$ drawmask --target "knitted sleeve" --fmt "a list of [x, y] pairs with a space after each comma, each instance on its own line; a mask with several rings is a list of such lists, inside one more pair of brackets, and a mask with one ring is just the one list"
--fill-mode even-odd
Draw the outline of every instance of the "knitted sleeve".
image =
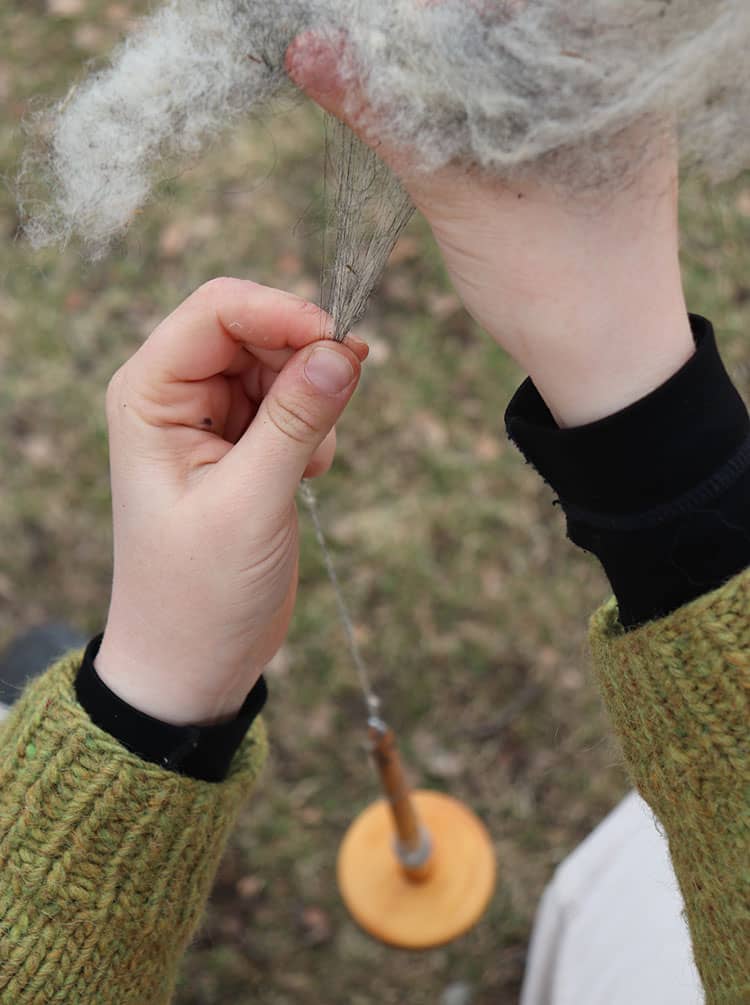
[[195, 927], [209, 892], [228, 832], [265, 759], [265, 734], [258, 719], [237, 752], [226, 782], [211, 783], [182, 776], [141, 760], [93, 724], [76, 700], [73, 683], [82, 654], [70, 654], [29, 686], [0, 730], [0, 1005], [164, 1005], [169, 1002], [180, 957]]
[[710, 1005], [739, 1005], [750, 1001], [750, 573], [748, 569], [719, 589], [683, 606], [667, 617], [626, 633], [620, 625], [614, 600], [594, 614], [590, 635], [594, 666], [633, 781], [658, 818], [668, 838], [672, 860], [683, 895], [696, 961]]

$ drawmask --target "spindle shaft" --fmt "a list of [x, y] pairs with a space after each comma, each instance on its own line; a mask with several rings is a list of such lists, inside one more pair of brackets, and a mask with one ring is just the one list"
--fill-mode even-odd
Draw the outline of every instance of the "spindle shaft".
[[421, 882], [430, 875], [432, 860], [432, 845], [430, 836], [421, 822], [417, 813], [401, 759], [393, 730], [377, 717], [370, 717], [368, 724], [372, 755], [380, 780], [382, 789], [389, 805], [396, 833], [394, 852], [406, 876], [412, 881]]

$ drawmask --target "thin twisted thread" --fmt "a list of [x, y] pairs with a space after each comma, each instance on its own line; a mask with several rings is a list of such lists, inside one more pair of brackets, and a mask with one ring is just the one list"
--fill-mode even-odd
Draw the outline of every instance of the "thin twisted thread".
[[346, 637], [353, 664], [356, 670], [366, 706], [368, 717], [376, 717], [380, 709], [380, 701], [372, 687], [369, 674], [357, 641], [351, 616], [322, 527], [317, 500], [312, 488], [306, 480], [300, 484], [300, 495], [308, 511], [323, 558], [328, 576], [332, 585], [338, 608], [339, 617]]

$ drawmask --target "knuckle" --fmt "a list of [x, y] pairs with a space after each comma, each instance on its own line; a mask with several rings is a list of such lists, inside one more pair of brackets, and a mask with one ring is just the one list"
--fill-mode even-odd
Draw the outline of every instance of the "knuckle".
[[205, 301], [209, 305], [218, 306], [228, 296], [241, 280], [225, 276], [220, 276], [208, 280], [198, 287], [192, 296], [199, 301]]
[[222, 292], [228, 284], [230, 284], [234, 281], [228, 277], [220, 276], [211, 279], [200, 285], [196, 291], [196, 295], [203, 297], [211, 297]]
[[267, 412], [270, 422], [285, 436], [301, 444], [308, 445], [319, 437], [319, 431], [314, 423], [299, 404], [282, 400], [278, 398], [269, 398]]
[[301, 299], [298, 305], [301, 312], [305, 314], [314, 316], [321, 315], [324, 313], [320, 307], [310, 300], [305, 299]]

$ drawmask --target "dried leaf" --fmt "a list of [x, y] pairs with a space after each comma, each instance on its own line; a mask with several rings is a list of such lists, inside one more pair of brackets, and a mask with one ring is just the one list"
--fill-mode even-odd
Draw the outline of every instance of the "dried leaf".
[[333, 932], [329, 915], [319, 906], [308, 906], [301, 912], [301, 922], [304, 929], [306, 939], [310, 945], [319, 945], [329, 940]]
[[60, 17], [73, 17], [77, 16], [83, 12], [85, 5], [84, 0], [47, 0], [46, 7], [49, 14]]
[[264, 889], [266, 884], [264, 880], [257, 876], [251, 875], [241, 877], [236, 884], [237, 892], [242, 899], [249, 900], [258, 896]]

